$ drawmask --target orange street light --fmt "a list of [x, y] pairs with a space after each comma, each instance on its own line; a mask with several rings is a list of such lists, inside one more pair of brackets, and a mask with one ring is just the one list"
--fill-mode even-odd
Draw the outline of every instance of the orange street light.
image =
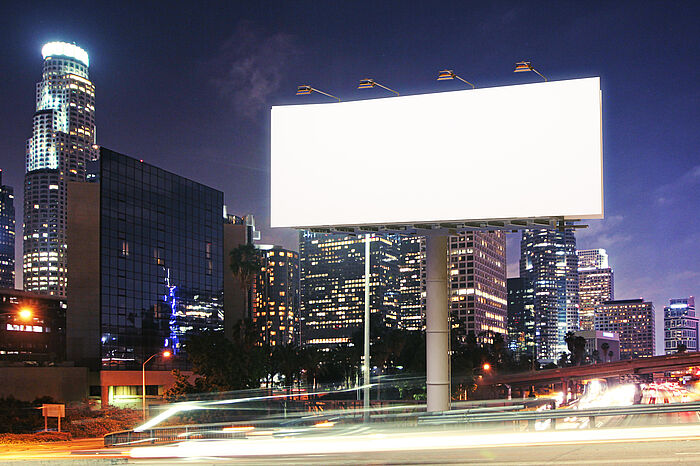
[[148, 362], [155, 357], [160, 355], [164, 358], [169, 358], [172, 354], [171, 350], [165, 349], [164, 351], [151, 355], [142, 365], [142, 412], [143, 420], [146, 421], [146, 405], [145, 390], [146, 384], [145, 371], [145, 367]]
[[443, 70], [439, 72], [439, 74], [437, 80], [440, 81], [448, 80], [457, 79], [469, 85], [473, 88], [475, 88], [475, 85], [471, 83], [460, 77], [453, 72], [453, 70]]
[[394, 93], [398, 96], [400, 96], [398, 92], [381, 84], [377, 82], [372, 79], [362, 79], [359, 84], [358, 89], [365, 89], [372, 88], [375, 86], [377, 86]]
[[484, 371], [489, 371], [491, 369], [491, 365], [488, 363], [484, 363], [482, 367]]
[[312, 93], [312, 92], [316, 92], [335, 99], [339, 102], [341, 102], [339, 98], [335, 96], [322, 91], [312, 87], [309, 85], [302, 85], [298, 87], [296, 95], [308, 95]]
[[544, 81], [548, 81], [548, 79], [542, 74], [538, 71], [532, 67], [531, 62], [527, 61], [522, 61], [517, 63], [516, 62], [516, 66], [514, 70], [515, 73], [532, 71], [533, 72], [534, 72], [544, 79]]
[[33, 314], [31, 309], [27, 308], [22, 308], [19, 312], [18, 314], [20, 318], [21, 319], [26, 321], [27, 320], [31, 319], [31, 318]]

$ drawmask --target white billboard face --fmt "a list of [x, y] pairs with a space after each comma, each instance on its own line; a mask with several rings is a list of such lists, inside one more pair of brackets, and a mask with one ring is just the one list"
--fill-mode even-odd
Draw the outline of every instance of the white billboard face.
[[338, 103], [272, 107], [271, 128], [271, 227], [299, 227], [418, 223], [542, 217], [561, 217], [573, 219], [603, 218], [601, 99], [599, 78], [582, 79]]

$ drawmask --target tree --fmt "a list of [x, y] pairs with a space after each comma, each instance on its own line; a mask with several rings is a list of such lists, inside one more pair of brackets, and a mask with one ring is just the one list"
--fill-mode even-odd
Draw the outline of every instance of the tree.
[[610, 346], [609, 343], [605, 342], [603, 342], [601, 346], [601, 348], [603, 352], [603, 356], [605, 360], [605, 362], [609, 362], [608, 358], [607, 360], [608, 355], [608, 351]]
[[687, 350], [687, 345], [686, 345], [683, 343], [679, 343], [677, 346], [677, 353], [685, 353]]
[[230, 267], [234, 276], [239, 279], [245, 298], [245, 302], [246, 312], [248, 313], [247, 318], [252, 318], [252, 303], [250, 297], [251, 288], [256, 278], [261, 273], [261, 261], [259, 251], [251, 244], [241, 244], [230, 252]]
[[585, 349], [586, 345], [586, 341], [584, 337], [580, 336], [575, 336], [573, 340], [573, 350], [572, 354], [573, 358], [573, 365], [581, 365], [585, 358], [586, 354]]

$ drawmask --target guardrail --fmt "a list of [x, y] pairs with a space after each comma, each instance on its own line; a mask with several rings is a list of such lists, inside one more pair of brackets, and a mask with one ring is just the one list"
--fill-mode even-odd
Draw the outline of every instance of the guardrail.
[[595, 428], [595, 418], [600, 417], [635, 415], [665, 414], [700, 411], [700, 402], [691, 402], [687, 403], [676, 403], [645, 405], [636, 405], [581, 409], [556, 409], [536, 411], [505, 413], [501, 412], [495, 413], [471, 413], [447, 412], [421, 415], [418, 419], [418, 423], [426, 425], [441, 425], [458, 423], [463, 424], [491, 422], [505, 422], [538, 421], [550, 420], [554, 429], [557, 419], [576, 417], [581, 418], [590, 418], [589, 427]]
[[[403, 413], [371, 415], [374, 421], [404, 421], [408, 418], [416, 419], [410, 425], [449, 425], [460, 424], [466, 426], [487, 423], [519, 423], [523, 421], [534, 424], [533, 422], [551, 420], [551, 428], [556, 428], [556, 419], [575, 418], [589, 418], [589, 427], [594, 429], [596, 418], [617, 416], [667, 414], [689, 412], [700, 412], [700, 402], [636, 405], [581, 409], [566, 408], [562, 409], [548, 409], [540, 411], [521, 411], [527, 408], [526, 404], [517, 404], [502, 406], [477, 407], [436, 413]], [[142, 431], [124, 431], [111, 433], [104, 436], [105, 447], [125, 445], [168, 443], [191, 439], [226, 439], [245, 438], [247, 427], [274, 429], [295, 427], [304, 428], [324, 420], [343, 420], [350, 424], [361, 422], [362, 416], [361, 412], [350, 417], [338, 415], [305, 416], [286, 426], [282, 419], [272, 419], [256, 421], [245, 425], [230, 423], [217, 423], [158, 427]]]

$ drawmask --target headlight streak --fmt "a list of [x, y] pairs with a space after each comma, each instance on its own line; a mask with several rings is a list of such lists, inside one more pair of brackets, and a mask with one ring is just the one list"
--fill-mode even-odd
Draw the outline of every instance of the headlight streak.
[[461, 432], [391, 432], [384, 434], [367, 434], [341, 438], [337, 435], [319, 436], [304, 438], [271, 438], [240, 440], [202, 441], [188, 441], [172, 446], [133, 448], [130, 453], [131, 458], [177, 458], [278, 456], [334, 454], [372, 452], [413, 451], [443, 449], [456, 449], [486, 447], [508, 447], [532, 445], [574, 444], [583, 443], [611, 443], [623, 441], [637, 440], [698, 439], [698, 435], [689, 435], [688, 426], [663, 426], [619, 429], [555, 431], [544, 435], [540, 432], [507, 433], [508, 443], [503, 443], [504, 433], [472, 434]]

